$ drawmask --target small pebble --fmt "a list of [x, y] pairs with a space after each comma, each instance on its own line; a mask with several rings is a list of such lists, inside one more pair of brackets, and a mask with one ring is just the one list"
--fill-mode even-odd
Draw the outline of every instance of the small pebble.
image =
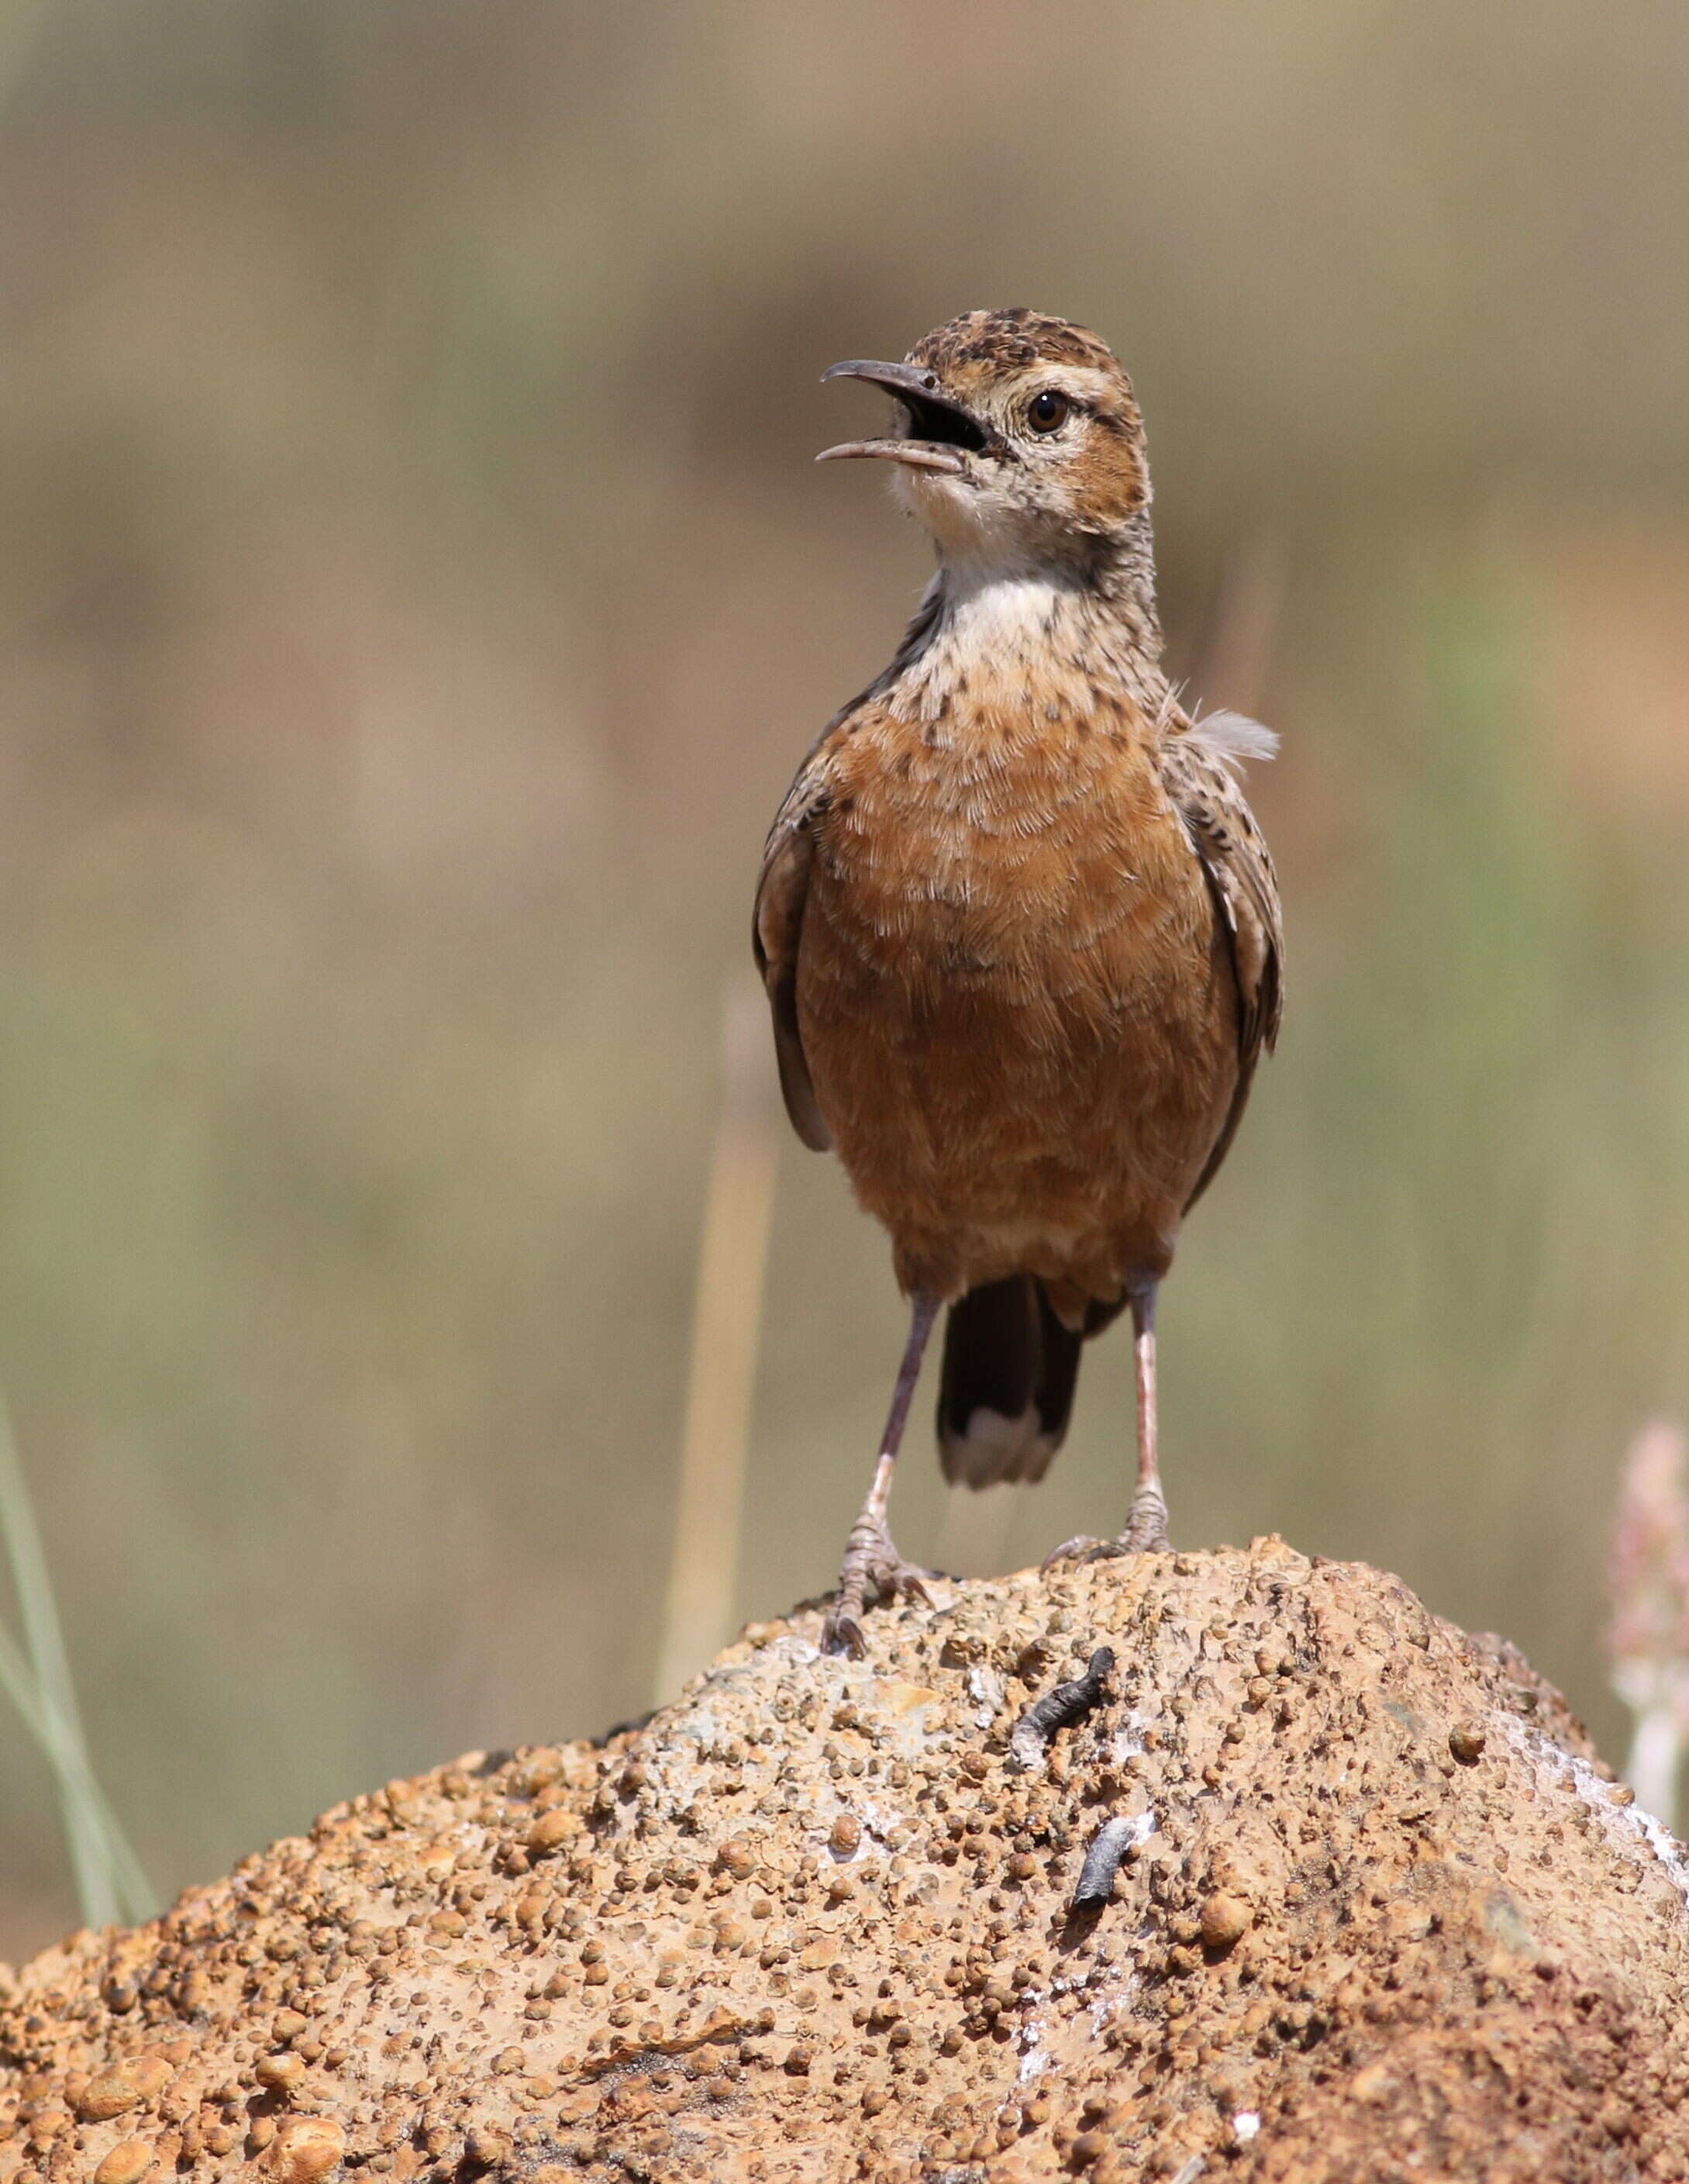
[[281, 2126], [269, 2150], [265, 2166], [277, 2184], [318, 2184], [340, 2164], [345, 2154], [345, 2134], [340, 2125], [328, 2118], [308, 2117], [288, 2120]]
[[154, 2165], [154, 2150], [147, 2141], [131, 2137], [119, 2143], [106, 2153], [94, 2171], [94, 2184], [137, 2184]]
[[290, 2093], [302, 2083], [305, 2074], [305, 2067], [301, 2059], [292, 2053], [281, 2052], [264, 2056], [256, 2063], [254, 2073], [259, 2084], [268, 2091], [285, 2095]]
[[558, 1849], [583, 1831], [584, 1824], [579, 1814], [570, 1808], [558, 1806], [541, 1814], [531, 1825], [526, 1836], [525, 1847], [531, 1855], [543, 1856]]
[[1228, 1892], [1217, 1892], [1208, 1897], [1201, 1908], [1200, 1920], [1201, 1938], [1205, 1947], [1216, 1952], [1231, 1948], [1253, 1924], [1253, 1914], [1248, 1904], [1242, 1897]]
[[158, 2097], [172, 2077], [169, 2065], [159, 2056], [142, 2056], [118, 2064], [92, 2077], [76, 2103], [77, 2116], [85, 2122], [108, 2120]]

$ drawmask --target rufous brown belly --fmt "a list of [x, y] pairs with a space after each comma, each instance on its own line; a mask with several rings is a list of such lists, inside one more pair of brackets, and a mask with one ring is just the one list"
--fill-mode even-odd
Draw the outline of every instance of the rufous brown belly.
[[1131, 1278], [1165, 1271], [1181, 1214], [1224, 1126], [1237, 1078], [1237, 1013], [1233, 974], [1205, 878], [1139, 737], [1114, 719], [1104, 728], [974, 717], [964, 730], [881, 715], [852, 734], [815, 826], [816, 851], [797, 963], [797, 1015], [819, 1103], [860, 1201], [889, 1228], [900, 1284], [948, 1297], [1014, 1272], [1042, 1275], [1062, 1317], [1076, 1324], [1091, 1298], [1114, 1301]]

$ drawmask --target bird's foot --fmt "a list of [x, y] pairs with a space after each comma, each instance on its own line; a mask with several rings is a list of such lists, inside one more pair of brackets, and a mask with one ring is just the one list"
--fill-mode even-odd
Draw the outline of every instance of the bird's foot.
[[1079, 1565], [1144, 1552], [1170, 1552], [1167, 1504], [1158, 1485], [1141, 1488], [1134, 1499], [1125, 1529], [1118, 1537], [1106, 1540], [1081, 1535], [1061, 1544], [1046, 1557], [1042, 1567], [1046, 1572], [1060, 1563], [1070, 1563]]
[[837, 1594], [823, 1626], [821, 1646], [825, 1653], [862, 1658], [865, 1649], [860, 1619], [870, 1605], [891, 1604], [902, 1596], [931, 1605], [925, 1580], [932, 1574], [905, 1561], [896, 1547], [884, 1519], [864, 1513], [852, 1530], [840, 1571]]

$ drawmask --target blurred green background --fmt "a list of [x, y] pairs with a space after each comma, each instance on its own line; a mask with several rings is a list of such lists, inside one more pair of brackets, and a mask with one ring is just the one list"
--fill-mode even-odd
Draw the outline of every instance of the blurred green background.
[[[1519, 1641], [1620, 1755], [1600, 1651], [1603, 1548], [1619, 1456], [1645, 1414], [1689, 1406], [1689, 14], [1677, 5], [1060, 4], [572, 4], [553, 0], [14, 0], [0, 52], [0, 1372], [36, 1496], [99, 1769], [158, 1883], [173, 1891], [353, 1791], [467, 1748], [595, 1730], [645, 1704], [656, 1655], [725, 978], [742, 965], [762, 832], [814, 730], [886, 657], [927, 570], [924, 543], [863, 474], [809, 466], [865, 410], [817, 375], [839, 355], [894, 354], [959, 308], [1023, 301], [1094, 324], [1121, 350], [1147, 413], [1170, 641], [1285, 734], [1252, 788], [1279, 857], [1291, 946], [1286, 1032], [1224, 1177], [1195, 1217], [1164, 1303], [1165, 1439], [1176, 1536], [1194, 1545], [1281, 1529], [1302, 1547], [1395, 1567], [1441, 1612]], [[829, 1583], [867, 1470], [903, 1325], [884, 1248], [831, 1163], [781, 1145], [738, 1612], [765, 1615]], [[1092, 1353], [1072, 1445], [992, 1546], [1005, 1563], [1118, 1518], [1130, 1435], [1128, 1344]], [[0, 1713], [0, 1956], [22, 1956], [75, 1920], [50, 1780], [18, 1724]], [[945, 1514], [924, 1422], [897, 1496], [901, 1543], [931, 1554]], [[1201, 638], [1241, 569], [1253, 667]]]

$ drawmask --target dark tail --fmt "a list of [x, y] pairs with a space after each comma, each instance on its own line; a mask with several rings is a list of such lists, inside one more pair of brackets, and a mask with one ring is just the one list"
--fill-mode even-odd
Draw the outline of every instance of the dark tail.
[[937, 1424], [942, 1467], [947, 1480], [974, 1486], [1041, 1479], [1065, 1435], [1075, 1389], [1083, 1334], [1064, 1326], [1052, 1309], [1041, 1281], [1020, 1274], [973, 1290], [949, 1307], [947, 1319]]

